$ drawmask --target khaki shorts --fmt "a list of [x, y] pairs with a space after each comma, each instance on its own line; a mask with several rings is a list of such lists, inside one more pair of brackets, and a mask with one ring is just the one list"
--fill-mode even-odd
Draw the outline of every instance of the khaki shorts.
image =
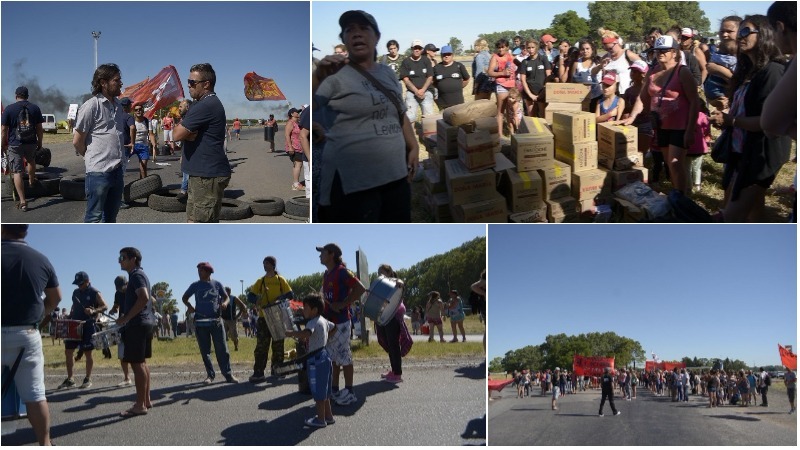
[[223, 319], [226, 336], [234, 339], [238, 339], [238, 331], [237, 327], [238, 321], [235, 319], [231, 320]]
[[189, 221], [196, 222], [215, 223], [219, 222], [219, 217], [222, 205], [222, 199], [224, 190], [228, 185], [230, 181], [230, 177], [203, 177], [189, 176], [187, 204], [187, 217]]
[[24, 171], [23, 157], [32, 167], [35, 167], [35, 155], [38, 145], [36, 144], [22, 144], [18, 146], [9, 146], [8, 157], [10, 172], [13, 173], [23, 173]]

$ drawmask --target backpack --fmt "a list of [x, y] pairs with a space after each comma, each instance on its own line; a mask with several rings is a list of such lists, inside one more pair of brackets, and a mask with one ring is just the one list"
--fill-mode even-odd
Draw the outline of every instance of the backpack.
[[31, 117], [27, 105], [22, 105], [22, 108], [19, 113], [17, 119], [17, 123], [16, 136], [21, 144], [32, 144], [37, 143], [37, 138], [35, 125], [31, 123]]
[[764, 380], [764, 385], [768, 387], [771, 386], [771, 377], [767, 374]]

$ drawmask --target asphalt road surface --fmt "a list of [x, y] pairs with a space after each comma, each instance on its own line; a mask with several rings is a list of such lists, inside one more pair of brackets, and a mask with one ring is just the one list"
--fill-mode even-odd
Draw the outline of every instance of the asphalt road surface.
[[[117, 388], [115, 384], [122, 380], [121, 371], [93, 374], [93, 386], [86, 390], [75, 388], [57, 391], [55, 387], [63, 380], [63, 375], [46, 377], [47, 394], [51, 415], [51, 435], [55, 444], [108, 446], [117, 445], [339, 445], [387, 446], [392, 445], [485, 445], [486, 415], [486, 367], [483, 361], [450, 359], [425, 363], [404, 364], [403, 383], [395, 385], [380, 381], [379, 376], [384, 367], [356, 364], [354, 389], [359, 402], [348, 406], [332, 406], [336, 423], [323, 429], [312, 429], [304, 425], [304, 420], [315, 415], [312, 397], [298, 393], [296, 374], [279, 381], [253, 384], [246, 381], [251, 372], [249, 367], [234, 367], [234, 374], [243, 381], [239, 384], [226, 384], [218, 372], [215, 383], [207, 386], [203, 384], [204, 372], [181, 372], [151, 367], [153, 408], [147, 415], [123, 419], [118, 414], [131, 406], [135, 392], [133, 387]], [[36, 439], [26, 419], [3, 423], [4, 427], [17, 426], [17, 431], [2, 437], [2, 445], [33, 445]], [[80, 384], [83, 367], [80, 363], [76, 368], [76, 379]], [[187, 370], [203, 369], [199, 354], [197, 364]]]
[[717, 445], [740, 445], [757, 446], [770, 445], [797, 446], [797, 415], [788, 415], [789, 405], [785, 390], [771, 389], [769, 396], [770, 407], [751, 407], [727, 406], [709, 409], [707, 398], [692, 395], [687, 403], [672, 402], [668, 397], [657, 397], [640, 389], [636, 400], [627, 401], [615, 395], [615, 405], [622, 415], [613, 416], [607, 402], [604, 409], [605, 417], [599, 417], [600, 391], [596, 390], [565, 396], [558, 400], [558, 411], [551, 410], [550, 396], [539, 396], [540, 390], [536, 387], [534, 396], [520, 399], [516, 398], [516, 390], [509, 386], [500, 393], [493, 392], [489, 404], [489, 445], [616, 445]]
[[[263, 137], [263, 127], [243, 128], [240, 140], [233, 139], [229, 145], [228, 157], [233, 169], [231, 181], [225, 193], [226, 197], [246, 201], [260, 197], [279, 197], [285, 200], [305, 193], [291, 190], [292, 178], [291, 163], [284, 150], [283, 126], [281, 125], [275, 144], [277, 152], [271, 154]], [[59, 195], [50, 197], [41, 197], [28, 202], [28, 212], [22, 212], [16, 209], [12, 200], [9, 177], [4, 175], [0, 209], [4, 222], [19, 223], [82, 223], [87, 202], [66, 200]], [[45, 145], [51, 149], [52, 159], [50, 166], [39, 171], [64, 177], [85, 175], [84, 158], [77, 156], [71, 142]], [[140, 199], [128, 208], [120, 210], [118, 217], [119, 223], [186, 223], [186, 212], [170, 213], [156, 211], [148, 207], [146, 199]], [[175, 156], [158, 156], [155, 164], [152, 160], [148, 163], [148, 175], [159, 174], [165, 187], [179, 188], [181, 183], [180, 158], [178, 151]], [[254, 216], [250, 218], [228, 223], [250, 222], [287, 223], [303, 223], [281, 216]], [[135, 156], [129, 160], [125, 177], [126, 184], [139, 178], [139, 159]], [[163, 133], [159, 138], [159, 144], [163, 146]]]

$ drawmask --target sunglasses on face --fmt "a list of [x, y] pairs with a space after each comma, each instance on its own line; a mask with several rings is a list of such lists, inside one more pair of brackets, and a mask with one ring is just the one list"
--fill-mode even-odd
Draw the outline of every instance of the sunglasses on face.
[[208, 80], [195, 80], [189, 79], [188, 78], [187, 83], [190, 87], [194, 87], [199, 83], [201, 83], [206, 81]]
[[125, 256], [121, 255], [120, 255], [118, 259], [119, 262], [121, 262], [125, 260], [126, 258]]
[[144, 110], [141, 108], [136, 108], [135, 107], [134, 112], [141, 112]]
[[745, 38], [752, 34], [757, 34], [760, 32], [756, 29], [752, 29], [749, 27], [745, 27], [741, 29], [737, 32], [737, 37], [741, 39]]

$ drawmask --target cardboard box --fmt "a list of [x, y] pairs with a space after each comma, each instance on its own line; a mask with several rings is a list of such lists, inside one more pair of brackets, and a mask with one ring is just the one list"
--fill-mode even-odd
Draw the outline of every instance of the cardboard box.
[[569, 103], [549, 102], [545, 109], [545, 118], [549, 123], [553, 123], [553, 111], [584, 111], [581, 103]]
[[573, 111], [555, 111], [553, 114], [553, 132], [559, 141], [575, 143], [596, 141], [596, 119], [594, 113]]
[[545, 83], [545, 98], [547, 102], [573, 103], [580, 104], [589, 97], [591, 90], [591, 85], [586, 85], [579, 83]]
[[548, 215], [548, 222], [553, 223], [575, 223], [579, 221], [580, 216], [576, 211], [576, 213], [564, 216], [559, 216], [555, 217]]
[[540, 208], [544, 201], [544, 191], [543, 180], [537, 171], [521, 172], [512, 169], [505, 172], [500, 183], [500, 191], [507, 200], [508, 209], [513, 213], [528, 211]]
[[500, 146], [499, 141], [499, 135], [490, 133], [486, 130], [479, 130], [469, 133], [463, 129], [459, 129], [458, 136], [458, 152], [459, 160], [471, 171], [481, 170], [494, 167], [495, 163], [495, 149]]
[[578, 200], [578, 209], [580, 213], [592, 213], [596, 212], [596, 205], [594, 199], [589, 199], [585, 200]]
[[535, 117], [523, 116], [519, 128], [519, 133], [524, 134], [539, 134], [539, 135], [548, 133], [553, 134], [550, 130], [548, 122], [541, 118]]
[[444, 156], [439, 153], [438, 149], [434, 148], [433, 152], [429, 152], [429, 157], [433, 162], [439, 173], [440, 179], [445, 180], [445, 161], [453, 159], [457, 159], [457, 155]]
[[614, 125], [605, 123], [597, 124], [597, 140], [599, 145], [600, 151], [608, 155], [613, 155], [613, 159], [623, 158], [625, 156], [638, 153], [638, 129], [633, 126]]
[[549, 215], [553, 217], [558, 217], [572, 215], [576, 214], [578, 206], [577, 201], [575, 198], [569, 196], [545, 201], [548, 208]]
[[451, 205], [454, 222], [461, 223], [506, 223], [508, 214], [506, 208], [505, 198], [498, 193], [494, 192], [491, 198], [477, 202], [458, 205]]
[[608, 172], [596, 169], [571, 174], [572, 178], [571, 195], [579, 201], [588, 200], [592, 200], [599, 195], [605, 190], [606, 194], [610, 194], [611, 181]]
[[449, 201], [447, 193], [446, 192], [427, 196], [427, 201], [430, 213], [433, 216], [437, 223], [453, 223], [453, 218], [450, 209]]
[[529, 211], [518, 213], [514, 213], [509, 215], [509, 221], [515, 223], [547, 223], [547, 207], [545, 203], [543, 203], [539, 208]]
[[548, 167], [541, 169], [537, 169], [542, 179], [544, 188], [544, 199], [546, 200], [569, 196], [571, 193], [571, 171], [570, 166], [560, 161], [552, 160]]
[[477, 172], [470, 172], [458, 159], [445, 161], [445, 177], [450, 204], [454, 206], [469, 203], [477, 202], [490, 199], [497, 194], [495, 186], [495, 173], [491, 170], [484, 170]]
[[598, 154], [598, 165], [605, 168], [615, 170], [627, 170], [632, 168], [635, 166], [643, 166], [643, 155], [637, 151], [635, 154], [630, 154], [614, 158], [614, 151], [605, 146]]
[[442, 119], [436, 120], [437, 126], [437, 148], [441, 154], [448, 156], [454, 156], [458, 154], [458, 150], [457, 143], [459, 127], [450, 125]]
[[437, 121], [443, 119], [442, 114], [436, 114], [434, 115], [422, 116], [421, 125], [421, 135], [420, 137], [423, 142], [426, 137], [433, 136], [437, 135]]
[[622, 171], [613, 170], [609, 172], [612, 180], [612, 185], [613, 191], [615, 191], [626, 185], [637, 181], [641, 181], [648, 184], [648, 170], [643, 167], [635, 167], [631, 169]]
[[568, 164], [572, 168], [572, 172], [579, 172], [589, 170], [596, 169], [598, 165], [598, 146], [596, 142], [587, 142], [573, 143], [560, 141], [556, 138], [555, 143], [555, 159]]
[[495, 173], [495, 180], [496, 186], [500, 186], [501, 181], [504, 176], [507, 170], [515, 170], [515, 166], [506, 156], [501, 153], [495, 153], [495, 165], [492, 169]]
[[423, 139], [423, 144], [425, 148], [425, 150], [429, 153], [436, 149], [437, 143], [437, 136], [438, 135], [434, 134], [433, 135], [427, 136]]
[[424, 170], [423, 175], [423, 180], [426, 191], [428, 195], [432, 195], [441, 193], [447, 194], [447, 190], [446, 185], [443, 178], [439, 176], [439, 172], [437, 168], [433, 168]]
[[519, 171], [528, 171], [546, 167], [554, 160], [554, 142], [553, 135], [547, 130], [541, 133], [516, 134], [511, 136], [511, 161], [514, 162]]

